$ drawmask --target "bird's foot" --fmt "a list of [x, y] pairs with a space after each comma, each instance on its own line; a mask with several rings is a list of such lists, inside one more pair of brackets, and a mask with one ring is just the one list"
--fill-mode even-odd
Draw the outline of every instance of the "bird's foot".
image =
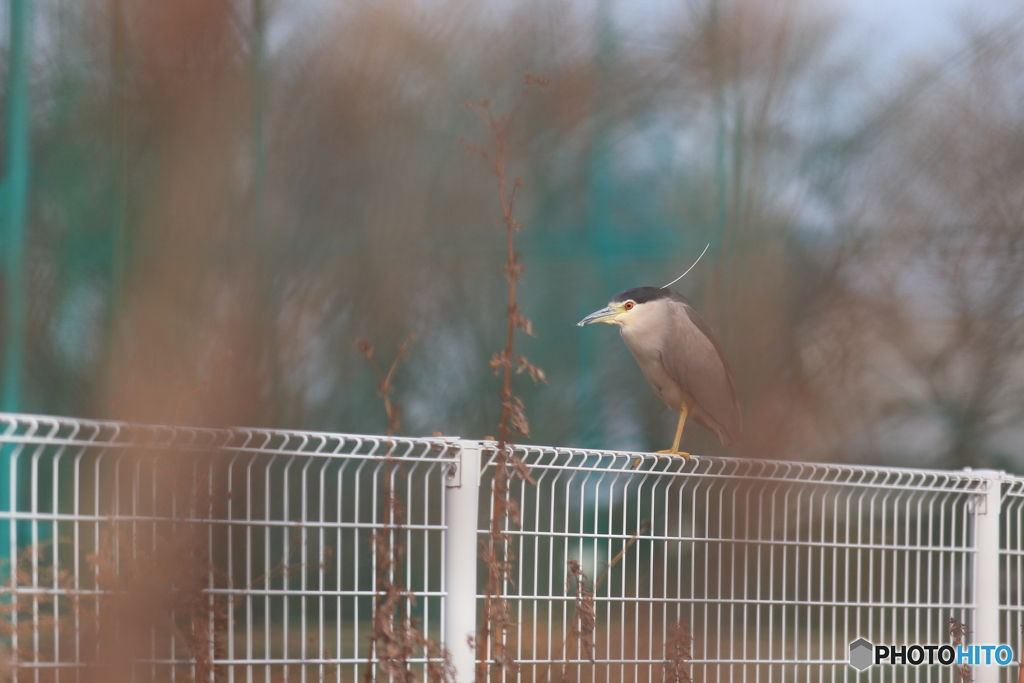
[[[682, 457], [684, 460], [688, 461], [691, 457], [689, 453], [679, 451], [667, 450], [656, 451], [660, 454], [665, 454]], [[644, 458], [637, 458], [632, 465], [632, 469], [638, 468]], [[671, 460], [671, 458], [657, 458], [657, 461], [666, 461]]]

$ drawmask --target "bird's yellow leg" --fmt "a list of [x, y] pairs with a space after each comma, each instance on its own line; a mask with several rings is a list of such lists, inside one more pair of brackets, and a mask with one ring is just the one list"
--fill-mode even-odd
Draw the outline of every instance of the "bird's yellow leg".
[[[684, 402], [680, 410], [680, 415], [672, 448], [668, 450], [657, 451], [661, 453], [680, 456], [687, 460], [690, 460], [690, 454], [685, 452], [680, 452], [678, 448], [683, 430], [688, 414], [688, 408]], [[642, 460], [638, 458], [631, 467], [635, 469], [639, 466]], [[668, 460], [664, 459], [659, 458], [659, 460]]]
[[681, 452], [678, 449], [684, 427], [688, 414], [688, 408], [685, 401], [680, 409], [680, 415], [672, 447], [670, 450], [657, 451], [663, 453], [681, 456], [688, 460], [690, 456], [689, 453]]

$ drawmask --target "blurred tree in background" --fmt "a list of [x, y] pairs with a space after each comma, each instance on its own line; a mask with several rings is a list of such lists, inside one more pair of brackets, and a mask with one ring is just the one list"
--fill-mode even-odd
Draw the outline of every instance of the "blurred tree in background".
[[[505, 309], [501, 235], [492, 181], [457, 140], [477, 137], [479, 122], [461, 103], [487, 96], [499, 107], [516, 98], [521, 73], [543, 74], [552, 86], [530, 97], [511, 145], [513, 173], [523, 177], [523, 305], [537, 332], [522, 351], [548, 372], [549, 383], [524, 392], [536, 443], [646, 449], [665, 446], [675, 419], [648, 387], [613, 329], [578, 330], [574, 323], [623, 288], [669, 282], [710, 242], [708, 259], [677, 285], [718, 329], [737, 381], [747, 429], [732, 455], [1020, 469], [1024, 334], [1024, 164], [1020, 14], [910, 64], [891, 65], [889, 82], [872, 81], [862, 45], [844, 42], [840, 11], [800, 1], [706, 0], [658, 5], [655, 18], [638, 16], [627, 3], [386, 1], [339, 3], [304, 0], [11, 0], [4, 61], [4, 346], [8, 356], [22, 338], [24, 355], [5, 367], [6, 409], [156, 422], [255, 425], [383, 433], [373, 377], [357, 355], [356, 337], [396, 341], [416, 333], [400, 395], [408, 433], [494, 434], [501, 405], [487, 359], [500, 344]], [[685, 435], [690, 451], [723, 454], [711, 437], [694, 428]], [[24, 220], [18, 218], [18, 168], [26, 169]], [[17, 61], [26, 32], [30, 32], [30, 62]], [[27, 295], [23, 330], [17, 325], [20, 295]], [[32, 97], [19, 105], [19, 82]]]

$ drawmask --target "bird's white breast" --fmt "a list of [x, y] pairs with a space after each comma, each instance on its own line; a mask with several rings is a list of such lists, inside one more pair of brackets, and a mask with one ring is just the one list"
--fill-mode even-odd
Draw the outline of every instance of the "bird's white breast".
[[662, 349], [667, 342], [666, 335], [671, 334], [675, 327], [670, 324], [672, 311], [668, 310], [668, 301], [656, 300], [638, 306], [623, 317], [620, 332], [624, 342], [635, 358], [642, 372], [665, 403], [674, 409], [678, 409], [685, 396], [680, 386], [666, 371], [662, 359]]

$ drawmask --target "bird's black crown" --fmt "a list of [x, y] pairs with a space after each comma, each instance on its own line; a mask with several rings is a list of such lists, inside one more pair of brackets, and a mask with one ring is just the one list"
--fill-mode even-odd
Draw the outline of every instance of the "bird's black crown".
[[650, 286], [629, 289], [617, 294], [612, 298], [611, 303], [622, 303], [628, 300], [631, 300], [638, 304], [646, 303], [652, 301], [665, 298], [676, 299], [680, 298], [679, 295], [672, 290], [665, 288], [648, 287]]

